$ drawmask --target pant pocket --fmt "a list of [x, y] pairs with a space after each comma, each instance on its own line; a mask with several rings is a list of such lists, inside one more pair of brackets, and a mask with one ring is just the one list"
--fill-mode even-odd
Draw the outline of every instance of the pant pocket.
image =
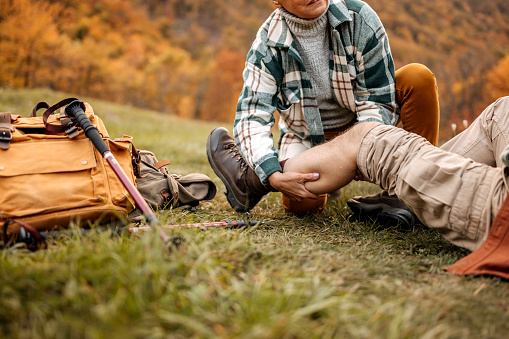
[[467, 238], [475, 237], [480, 219], [476, 217], [477, 213], [471, 213], [473, 199], [475, 192], [470, 195], [466, 192], [476, 188], [474, 187], [465, 187], [474, 185], [463, 177], [464, 169], [458, 168], [454, 170], [442, 167], [429, 160], [418, 158], [412, 160], [412, 165], [401, 171], [396, 190], [397, 195], [408, 205], [412, 208], [422, 222], [442, 233], [453, 231]]

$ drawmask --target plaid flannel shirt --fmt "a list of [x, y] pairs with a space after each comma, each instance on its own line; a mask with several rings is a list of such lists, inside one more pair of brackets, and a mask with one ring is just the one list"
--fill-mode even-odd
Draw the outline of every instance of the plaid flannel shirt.
[[[314, 89], [281, 11], [277, 8], [260, 28], [247, 57], [245, 69], [243, 73], [244, 85], [238, 101], [236, 116], [233, 129], [235, 141], [243, 157], [256, 172], [262, 182], [267, 183], [268, 176], [274, 172], [282, 170], [278, 159], [287, 159], [325, 141], [322, 123]], [[330, 81], [335, 98], [339, 105], [356, 113], [358, 122], [375, 121], [395, 125], [399, 116], [396, 102], [394, 65], [384, 27], [375, 12], [364, 2], [357, 0], [330, 0], [328, 15], [331, 35], [330, 42]], [[281, 134], [278, 144], [279, 150], [275, 148], [271, 129], [275, 122], [274, 114], [276, 110], [280, 113], [279, 127]]]

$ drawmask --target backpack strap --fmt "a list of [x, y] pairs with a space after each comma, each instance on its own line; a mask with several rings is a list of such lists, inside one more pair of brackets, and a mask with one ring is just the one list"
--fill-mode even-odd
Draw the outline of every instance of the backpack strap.
[[37, 111], [43, 108], [46, 109], [47, 109], [51, 106], [46, 102], [38, 102], [34, 107], [30, 116], [32, 118], [37, 116]]
[[[73, 98], [67, 98], [47, 108], [43, 115], [43, 122], [46, 128], [46, 134], [57, 134], [65, 132], [70, 138], [76, 136], [78, 132], [77, 123], [75, 118], [71, 118], [66, 116], [60, 117], [61, 123], [60, 125], [48, 123], [47, 121], [50, 115], [54, 113], [58, 108], [65, 106], [79, 99]], [[33, 109], [37, 110], [37, 104]]]
[[42, 247], [46, 247], [46, 240], [37, 229], [26, 223], [20, 220], [8, 218], [4, 223], [2, 231], [0, 245], [4, 248], [10, 247], [15, 244], [17, 239], [21, 234], [14, 234], [9, 238], [8, 231], [8, 226], [12, 223], [16, 223], [21, 226], [19, 233], [27, 233], [31, 236], [28, 237], [33, 240], [28, 245], [28, 249], [34, 251]]
[[166, 166], [171, 164], [170, 160], [162, 160], [160, 161], [159, 161], [153, 165], [156, 168], [162, 173], [165, 174], [169, 174], [169, 172], [167, 168], [163, 166]]
[[12, 138], [12, 132], [16, 131], [15, 130], [15, 126], [11, 125], [11, 114], [8, 112], [1, 112], [0, 115], [0, 148], [6, 150], [8, 149], [10, 145], [10, 141]]

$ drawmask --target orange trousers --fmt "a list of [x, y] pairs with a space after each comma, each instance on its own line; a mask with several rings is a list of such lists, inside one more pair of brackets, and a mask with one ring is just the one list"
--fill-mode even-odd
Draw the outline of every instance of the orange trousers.
[[[411, 63], [395, 71], [396, 99], [400, 109], [400, 116], [397, 125], [405, 130], [419, 135], [425, 138], [432, 144], [436, 146], [438, 142], [440, 111], [439, 108], [439, 100], [438, 89], [435, 76], [427, 67], [421, 64]], [[327, 200], [327, 194], [322, 195], [317, 199], [304, 199], [300, 201], [291, 200], [283, 194], [282, 199], [284, 209], [288, 212], [299, 215], [310, 213], [318, 214], [322, 212], [325, 207]], [[342, 132], [342, 128], [337, 130], [326, 131], [325, 136], [326, 140], [330, 140]]]

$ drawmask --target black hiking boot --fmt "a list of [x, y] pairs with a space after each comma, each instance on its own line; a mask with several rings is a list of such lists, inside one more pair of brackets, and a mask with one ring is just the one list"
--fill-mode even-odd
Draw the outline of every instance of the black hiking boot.
[[371, 221], [375, 220], [384, 226], [389, 227], [395, 226], [402, 230], [411, 230], [415, 224], [419, 222], [418, 218], [411, 209], [394, 195], [390, 196], [385, 190], [380, 193], [363, 197], [359, 196], [352, 198], [347, 201], [347, 204], [353, 212], [353, 218], [360, 221]]
[[215, 173], [222, 181], [226, 188], [225, 194], [229, 203], [234, 210], [238, 212], [246, 212], [253, 208], [261, 199], [261, 198], [272, 190], [268, 187], [263, 185], [254, 170], [245, 162], [227, 129], [223, 127], [217, 127], [210, 134], [207, 141], [207, 156], [210, 164]]

